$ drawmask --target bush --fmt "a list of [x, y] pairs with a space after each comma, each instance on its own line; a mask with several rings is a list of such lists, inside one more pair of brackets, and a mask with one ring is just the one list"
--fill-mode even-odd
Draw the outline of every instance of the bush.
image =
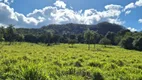
[[29, 67], [23, 67], [25, 68], [21, 67], [21, 73], [20, 73], [22, 77], [22, 80], [49, 80], [49, 78], [50, 77], [46, 76], [46, 74], [42, 72], [42, 70], [37, 67], [33, 66], [35, 67], [31, 66], [27, 66]]
[[132, 44], [134, 40], [134, 38], [130, 37], [128, 37], [124, 39], [120, 42], [120, 46], [126, 49], [134, 49], [133, 44]]
[[93, 75], [94, 79], [93, 77], [93, 80], [104, 80], [104, 78], [100, 72], [95, 72]]
[[136, 50], [138, 50], [142, 51], [142, 37], [140, 38], [139, 38], [135, 40], [134, 39], [133, 45]]

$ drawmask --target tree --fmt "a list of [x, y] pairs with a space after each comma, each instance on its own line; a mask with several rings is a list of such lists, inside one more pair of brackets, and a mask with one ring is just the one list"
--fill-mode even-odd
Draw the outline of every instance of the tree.
[[72, 45], [72, 49], [73, 47], [73, 46], [76, 42], [76, 35], [75, 34], [71, 34], [69, 40], [69, 42], [68, 43]]
[[0, 28], [0, 49], [3, 48], [4, 45], [1, 43], [6, 40], [4, 38], [5, 30], [3, 26], [1, 27]]
[[27, 42], [37, 43], [37, 37], [33, 35], [29, 34], [27, 35], [25, 35], [24, 40]]
[[46, 43], [46, 38], [47, 40], [46, 34], [43, 34], [38, 37], [38, 42]]
[[92, 41], [94, 45], [94, 49], [95, 48], [95, 44], [99, 42], [101, 37], [100, 34], [98, 34], [95, 30], [93, 33], [93, 41]]
[[132, 42], [133, 44], [134, 38], [130, 37], [128, 37], [121, 40], [123, 41], [120, 42], [120, 46], [126, 49], [133, 49], [134, 48]]
[[68, 43], [68, 42], [69, 38], [68, 40], [69, 36], [68, 38], [67, 34], [63, 34], [61, 37], [60, 41], [62, 42], [60, 43]]
[[107, 45], [111, 44], [111, 41], [107, 38], [105, 37], [101, 39], [99, 43], [104, 45], [105, 48], [106, 46]]
[[118, 45], [123, 37], [118, 35], [117, 34], [114, 38], [114, 44], [117, 45]]
[[5, 40], [4, 37], [5, 31], [3, 27], [0, 27], [0, 42], [4, 41]]
[[115, 34], [112, 32], [108, 32], [105, 36], [106, 38], [110, 40], [112, 45], [115, 45]]
[[24, 40], [24, 35], [20, 34], [16, 34], [15, 36], [15, 40], [19, 42], [25, 41]]
[[134, 39], [133, 45], [136, 50], [142, 51], [142, 37], [139, 38], [135, 40]]
[[4, 41], [6, 39], [3, 38], [3, 34], [0, 34], [0, 42]]
[[47, 39], [46, 40], [48, 41], [46, 41], [48, 44], [48, 46], [52, 45], [49, 43], [51, 43], [51, 39], [53, 36], [53, 32], [48, 30], [44, 32], [46, 33], [45, 34]]
[[5, 40], [10, 42], [9, 46], [13, 41], [15, 41], [16, 34], [16, 30], [14, 29], [14, 25], [10, 24], [6, 30]]
[[84, 38], [83, 34], [78, 34], [77, 37], [77, 42], [80, 43], [84, 43]]
[[84, 37], [88, 45], [88, 50], [90, 50], [90, 46], [91, 40], [95, 39], [94, 38], [93, 35], [94, 37], [94, 31], [91, 31], [89, 28], [86, 32], [85, 30]]
[[56, 34], [54, 34], [52, 38], [52, 42], [54, 42], [56, 44], [60, 42], [60, 37], [61, 39], [60, 35]]
[[0, 49], [5, 45], [2, 45], [3, 40], [4, 42], [3, 34], [0, 34]]

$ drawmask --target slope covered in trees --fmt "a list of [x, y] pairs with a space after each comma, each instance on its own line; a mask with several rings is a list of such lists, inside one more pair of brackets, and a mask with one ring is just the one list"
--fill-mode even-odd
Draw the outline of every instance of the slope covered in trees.
[[24, 28], [14, 28], [14, 26], [13, 25], [9, 25], [7, 28], [1, 27], [0, 30], [0, 40], [3, 41], [7, 41], [11, 43], [17, 41], [21, 42], [22, 41], [36, 43], [44, 43], [49, 45], [47, 46], [49, 46], [54, 43], [54, 44], [63, 43], [68, 43], [72, 45], [73, 48], [73, 44], [78, 43], [87, 43], [88, 45], [88, 49], [90, 49], [90, 44], [94, 44], [94, 48], [95, 46], [95, 44], [112, 45], [119, 45], [124, 48], [129, 49], [134, 49], [142, 51], [142, 44], [141, 46], [142, 40], [141, 41], [142, 36], [142, 32], [131, 32], [131, 31], [126, 29], [122, 26], [121, 25], [113, 24], [107, 22], [103, 22], [96, 25], [92, 25], [76, 24], [71, 24], [73, 23], [68, 24], [64, 24], [60, 25], [54, 24], [42, 27], [37, 29], [33, 28], [32, 29]]
[[84, 33], [84, 31], [85, 31], [89, 28], [91, 30], [98, 31], [99, 34], [105, 35], [108, 31], [112, 32], [117, 33], [118, 31], [125, 30], [125, 28], [123, 26], [115, 24], [112, 24], [107, 22], [104, 22], [94, 25], [77, 24], [73, 24], [73, 23], [58, 25], [60, 24], [53, 24], [46, 26], [44, 26], [38, 29], [29, 29], [21, 28], [17, 29], [18, 33], [26, 34], [30, 33], [28, 34], [32, 33], [36, 35], [40, 34], [39, 35], [43, 33], [43, 31], [47, 30], [51, 30], [52, 31], [56, 34], [61, 34], [59, 35], [64, 34], [68, 34], [66, 33], [73, 34], [77, 34]]

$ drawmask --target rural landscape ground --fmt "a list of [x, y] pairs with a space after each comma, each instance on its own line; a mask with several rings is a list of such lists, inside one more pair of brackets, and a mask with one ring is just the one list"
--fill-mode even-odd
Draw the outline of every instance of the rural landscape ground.
[[128, 50], [121, 48], [118, 46], [109, 46], [105, 47], [102, 45], [96, 45], [94, 49], [94, 45], [91, 45], [91, 49], [89, 51], [87, 48], [87, 44], [75, 44], [72, 49], [69, 44], [60, 44], [56, 45], [48, 46], [45, 44], [36, 44], [32, 43], [16, 42], [11, 45], [9, 45], [5, 42], [0, 45], [4, 45], [0, 50], [0, 80], [142, 80], [142, 52], [133, 50]]
[[142, 80], [142, 13], [142, 0], [0, 0], [0, 80]]

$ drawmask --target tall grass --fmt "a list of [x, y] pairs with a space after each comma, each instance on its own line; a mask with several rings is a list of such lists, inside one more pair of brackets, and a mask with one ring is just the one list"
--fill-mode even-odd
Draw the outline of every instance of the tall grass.
[[137, 51], [133, 50], [126, 50], [121, 48], [117, 46], [109, 46], [104, 48], [102, 45], [97, 45], [94, 49], [92, 44], [91, 46], [93, 47], [89, 50], [87, 49], [87, 45], [85, 44], [76, 44], [75, 43], [74, 48], [70, 48], [68, 44], [55, 45], [51, 46], [47, 46], [44, 44], [23, 43], [22, 43], [15, 43], [11, 45], [4, 45], [0, 50], [0, 80], [141, 80], [142, 78], [142, 52]]

